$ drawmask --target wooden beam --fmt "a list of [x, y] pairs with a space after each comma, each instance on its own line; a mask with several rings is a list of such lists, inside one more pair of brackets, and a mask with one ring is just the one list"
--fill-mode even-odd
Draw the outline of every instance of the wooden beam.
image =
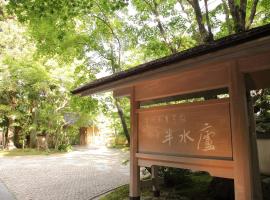
[[239, 70], [244, 73], [248, 73], [260, 71], [270, 69], [270, 52], [269, 50], [265, 52], [258, 54], [251, 54], [248, 56], [240, 58], [237, 61], [239, 66]]
[[220, 88], [218, 89], [210, 90], [193, 93], [186, 94], [173, 96], [157, 99], [153, 100], [145, 101], [140, 102], [140, 106], [150, 106], [155, 104], [166, 103], [175, 101], [186, 100], [196, 98], [200, 98], [202, 97], [206, 99], [210, 99], [213, 97], [215, 97], [220, 94], [228, 94], [228, 88]]
[[122, 97], [131, 96], [132, 91], [132, 87], [127, 87], [123, 88], [119, 88], [114, 90], [113, 92], [113, 96], [116, 97]]
[[130, 200], [139, 200], [140, 198], [140, 168], [138, 164], [138, 157], [137, 159], [136, 154], [138, 151], [138, 115], [136, 111], [139, 107], [139, 103], [135, 101], [135, 92], [133, 87], [130, 100], [131, 106], [131, 112], [130, 110], [131, 116], [131, 127], [130, 142], [131, 140], [130, 147], [130, 196]]
[[151, 154], [137, 153], [136, 155], [139, 160], [139, 165], [141, 166], [150, 167], [154, 165], [171, 167], [180, 168], [190, 169], [196, 171], [205, 171], [209, 172], [213, 176], [229, 178], [234, 178], [233, 170], [233, 166], [234, 162], [229, 160], [208, 159], [206, 158], [193, 158], [187, 157], [171, 156], [156, 154]]
[[150, 100], [172, 96], [203, 91], [229, 87], [228, 86], [229, 81], [228, 70], [228, 63], [221, 63], [218, 65], [203, 68], [201, 67], [187, 72], [179, 73], [173, 76], [169, 76], [150, 81], [141, 82], [140, 84], [136, 85], [136, 101], [143, 101]]

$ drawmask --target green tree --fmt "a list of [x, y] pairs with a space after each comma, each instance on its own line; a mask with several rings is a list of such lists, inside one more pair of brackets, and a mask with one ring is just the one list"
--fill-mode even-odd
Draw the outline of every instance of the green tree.
[[[126, 5], [120, 1], [92, 1], [91, 3], [76, 1], [72, 3], [68, 1], [60, 1], [55, 4], [47, 4], [42, 2], [36, 1], [27, 4], [23, 1], [10, 1], [10, 9], [13, 9], [21, 22], [27, 23], [31, 34], [37, 42], [37, 47], [42, 55], [59, 55], [62, 59], [66, 59], [72, 61], [75, 59], [80, 59], [81, 55], [90, 68], [90, 70], [97, 71], [101, 68], [108, 70], [113, 73], [124, 69], [121, 55], [124, 51], [125, 45], [123, 45], [121, 36], [124, 32], [120, 18], [114, 13], [117, 9]], [[116, 97], [115, 102], [125, 135], [129, 143], [129, 138], [128, 127], [119, 101]], [[45, 10], [47, 11], [41, 14], [40, 10]], [[76, 14], [73, 10], [77, 10]]]
[[[0, 113], [1, 113], [0, 124], [4, 129], [5, 139], [7, 145], [9, 132], [13, 132], [16, 146], [20, 146], [21, 141], [30, 136], [29, 145], [35, 147], [36, 134], [42, 134], [49, 135], [54, 138], [54, 145], [56, 149], [59, 144], [69, 139], [69, 131], [74, 132], [74, 130], [84, 123], [86, 126], [93, 119], [97, 111], [97, 101], [92, 98], [79, 98], [70, 95], [70, 90], [84, 82], [94, 78], [93, 73], [89, 72], [83, 61], [79, 60], [72, 62], [64, 62], [58, 59], [57, 55], [42, 57], [36, 54], [36, 43], [28, 37], [27, 30], [20, 24], [16, 20], [16, 18], [6, 14], [4, 4], [0, 4], [4, 16], [0, 22], [0, 47], [1, 45], [0, 54]], [[77, 121], [81, 121], [81, 123], [69, 123], [64, 119], [67, 113], [75, 113], [78, 117]], [[84, 120], [81, 120], [82, 116]]]
[[[54, 0], [49, 2], [37, 1], [10, 0], [8, 6], [10, 14], [16, 14], [18, 20], [27, 26], [28, 32], [34, 40], [40, 57], [54, 58], [61, 63], [73, 63], [77, 60], [82, 61], [82, 65], [76, 67], [75, 74], [85, 73], [86, 76], [77, 77], [73, 88], [95, 78], [95, 74], [101, 71], [106, 71], [110, 73], [115, 73], [121, 70], [129, 68], [137, 64], [187, 49], [201, 43], [210, 42], [214, 39], [249, 29], [249, 28], [269, 22], [269, 0], [243, 0], [239, 1], [233, 0], [208, 1], [204, 0], [145, 0], [141, 1], [133, 0], [127, 3], [120, 0], [105, 0], [97, 1], [77, 0], [73, 1], [61, 0]], [[128, 140], [128, 127], [122, 110], [123, 104], [116, 98], [115, 103], [125, 134]]]

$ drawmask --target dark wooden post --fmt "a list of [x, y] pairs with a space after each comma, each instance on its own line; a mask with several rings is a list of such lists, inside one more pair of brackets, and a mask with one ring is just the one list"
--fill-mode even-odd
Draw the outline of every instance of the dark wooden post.
[[136, 156], [136, 154], [138, 151], [138, 115], [135, 111], [139, 108], [139, 104], [140, 103], [136, 102], [135, 95], [135, 89], [133, 88], [131, 92], [130, 100], [131, 106], [131, 112], [130, 110], [131, 116], [131, 127], [130, 142], [131, 140], [130, 147], [130, 200], [139, 200], [140, 198], [140, 168], [138, 165], [138, 160]]
[[251, 144], [251, 139], [249, 131], [248, 109], [247, 103], [245, 82], [244, 78], [244, 74], [239, 71], [238, 64], [237, 62], [232, 62], [230, 69], [230, 86], [229, 90], [230, 98], [230, 102], [232, 133], [233, 154], [234, 166], [234, 176], [235, 198], [237, 200], [261, 200], [261, 198], [256, 195], [257, 191], [256, 185], [261, 184], [256, 181], [254, 177], [257, 173], [253, 173], [256, 171], [258, 172], [258, 169], [255, 169], [252, 163], [258, 160], [253, 160], [253, 156]]
[[151, 169], [151, 173], [152, 187], [153, 195], [154, 197], [158, 197], [160, 196], [160, 192], [158, 180], [158, 166], [152, 166]]
[[254, 199], [257, 200], [257, 199], [261, 200], [262, 198], [262, 189], [260, 173], [259, 165], [258, 152], [257, 143], [256, 128], [256, 124], [254, 114], [253, 100], [249, 93], [247, 98], [248, 102], [248, 106], [249, 122], [249, 132], [251, 140], [250, 139], [251, 144], [250, 142], [252, 153], [252, 163], [251, 161], [253, 172], [253, 177], [252, 175], [253, 181], [253, 187], [255, 191], [254, 195]]

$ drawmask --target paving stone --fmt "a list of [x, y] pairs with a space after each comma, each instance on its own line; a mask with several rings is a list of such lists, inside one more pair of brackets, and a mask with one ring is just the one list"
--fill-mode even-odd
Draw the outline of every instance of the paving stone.
[[102, 147], [97, 147], [86, 149], [88, 148], [77, 149], [74, 151], [67, 154], [63, 154], [46, 156], [38, 156], [8, 157], [0, 158], [0, 178], [15, 196], [19, 200], [87, 200], [116, 187], [128, 183], [129, 179], [129, 165], [122, 165], [122, 161], [128, 158], [128, 153], [124, 153], [120, 150], [113, 149], [109, 149]]
[[7, 200], [15, 200], [14, 196], [9, 192], [5, 185], [1, 182], [0, 183], [0, 199]]

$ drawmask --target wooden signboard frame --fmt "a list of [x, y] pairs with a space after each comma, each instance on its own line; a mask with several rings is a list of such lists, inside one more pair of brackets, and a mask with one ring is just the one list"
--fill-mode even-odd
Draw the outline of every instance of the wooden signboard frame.
[[168, 155], [181, 157], [202, 158], [211, 158], [227, 160], [232, 160], [232, 154], [231, 133], [229, 103], [228, 99], [220, 99], [216, 100], [210, 100], [206, 101], [163, 106], [153, 107], [155, 108], [138, 109], [138, 153], [145, 154], [151, 154]]
[[[250, 128], [249, 113], [246, 94], [247, 88], [246, 89], [245, 73], [240, 70], [240, 65], [236, 62], [228, 62], [208, 67], [203, 67], [191, 70], [174, 75], [161, 78], [147, 82], [143, 82], [130, 88], [125, 88], [125, 93], [130, 93], [131, 107], [131, 160], [130, 167], [131, 171], [130, 188], [130, 199], [140, 199], [140, 166], [152, 167], [157, 166], [164, 166], [189, 169], [197, 171], [206, 171], [214, 176], [234, 179], [235, 195], [236, 200], [262, 200], [260, 178], [257, 161], [255, 134], [251, 133]], [[220, 100], [208, 101], [201, 103], [190, 104], [190, 108], [205, 104], [209, 105], [227, 103], [229, 111], [229, 116], [224, 117], [229, 120], [228, 125], [230, 127], [229, 136], [231, 140], [231, 145], [226, 146], [230, 148], [225, 155], [199, 155], [195, 154], [185, 155], [191, 152], [175, 152], [174, 156], [172, 152], [157, 152], [157, 148], [152, 152], [142, 151], [139, 131], [140, 127], [140, 113], [154, 111], [160, 109], [169, 109], [165, 107], [153, 108], [148, 108], [144, 109], [140, 108], [140, 103], [160, 98], [163, 98], [202, 91], [206, 91], [220, 88], [227, 88], [229, 92], [229, 98], [225, 100]], [[219, 77], [210, 79], [207, 77]], [[201, 81], [203, 84], [196, 84]], [[233, 154], [229, 156], [228, 152]]]

